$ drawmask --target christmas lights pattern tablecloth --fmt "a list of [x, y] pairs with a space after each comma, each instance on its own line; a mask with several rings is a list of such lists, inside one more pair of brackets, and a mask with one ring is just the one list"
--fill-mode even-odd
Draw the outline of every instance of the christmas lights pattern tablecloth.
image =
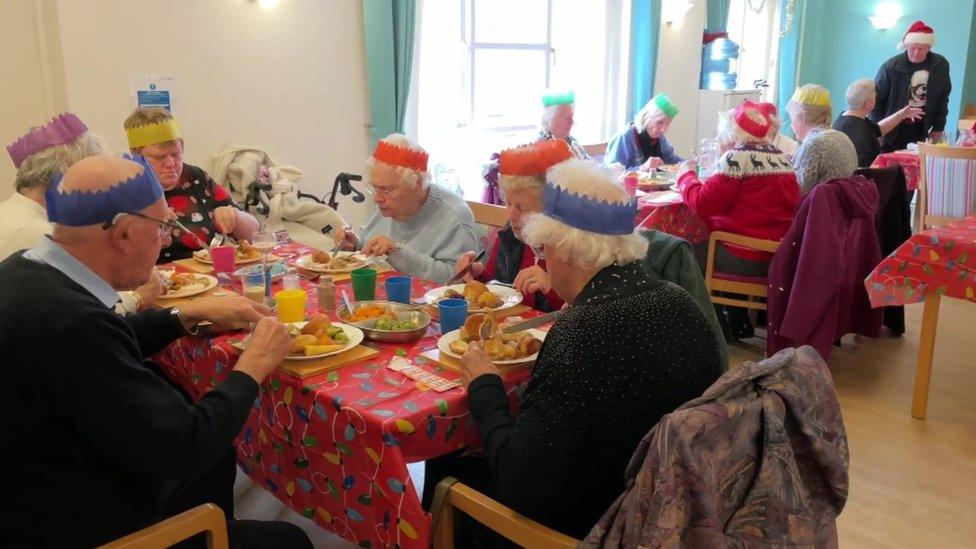
[[880, 263], [866, 279], [865, 283], [872, 305], [876, 307], [908, 304], [923, 301], [932, 291], [944, 296], [976, 301], [976, 215], [947, 226], [930, 229], [914, 235]]
[[[440, 394], [386, 367], [391, 358], [402, 355], [433, 374], [456, 380], [457, 374], [426, 360], [420, 353], [435, 347], [439, 332], [435, 322], [421, 340], [407, 344], [369, 344], [381, 351], [378, 357], [302, 380], [282, 373], [273, 373], [262, 385], [237, 443], [239, 465], [252, 479], [297, 512], [361, 547], [429, 547], [431, 517], [421, 508], [419, 494], [422, 488], [413, 484], [405, 465], [481, 444], [477, 428], [468, 411], [465, 389], [458, 387]], [[240, 332], [209, 338], [182, 338], [153, 359], [196, 399], [215, 387], [233, 369], [240, 352], [232, 344], [245, 336]], [[506, 375], [505, 386], [515, 404], [529, 379], [528, 369]], [[415, 279], [412, 294], [415, 298], [439, 285]], [[377, 285], [377, 299], [386, 297], [381, 277]], [[312, 284], [302, 281], [311, 296], [315, 294]]]
[[684, 239], [691, 243], [698, 243], [707, 242], [709, 234], [707, 226], [703, 220], [696, 216], [684, 202], [680, 194], [675, 191], [660, 191], [646, 194], [638, 199], [638, 228], [658, 230]]

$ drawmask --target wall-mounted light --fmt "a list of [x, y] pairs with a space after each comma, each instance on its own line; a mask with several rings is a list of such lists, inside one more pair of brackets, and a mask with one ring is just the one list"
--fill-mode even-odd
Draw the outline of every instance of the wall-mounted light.
[[894, 2], [881, 2], [876, 6], [874, 15], [868, 17], [875, 29], [881, 30], [885, 30], [894, 26], [903, 15], [902, 9], [900, 5]]
[[686, 0], [662, 0], [662, 21], [669, 25], [679, 26], [687, 12], [691, 9], [692, 4]]
[[258, 4], [258, 6], [264, 10], [271, 10], [275, 8], [280, 4], [280, 0], [249, 0], [249, 2]]

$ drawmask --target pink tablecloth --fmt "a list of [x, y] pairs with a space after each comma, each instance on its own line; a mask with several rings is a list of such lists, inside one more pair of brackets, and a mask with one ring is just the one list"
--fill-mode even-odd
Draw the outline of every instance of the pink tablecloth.
[[917, 153], [910, 151], [897, 151], [899, 152], [884, 153], [878, 156], [872, 166], [882, 168], [894, 165], [901, 165], [906, 175], [907, 190], [911, 191], [917, 189], [920, 178], [920, 161]]
[[658, 191], [646, 194], [638, 199], [638, 226], [642, 228], [658, 230], [684, 239], [691, 243], [698, 243], [707, 242], [709, 234], [706, 224], [692, 212], [685, 204], [680, 194], [675, 191]]
[[923, 301], [927, 294], [933, 291], [945, 296], [972, 301], [976, 300], [976, 229], [976, 215], [948, 226], [930, 229], [914, 235], [880, 263], [864, 281], [873, 307], [908, 304]]
[[[237, 444], [239, 465], [254, 481], [296, 511], [361, 547], [430, 547], [430, 516], [421, 508], [418, 492], [408, 473], [406, 463], [421, 461], [480, 443], [480, 436], [467, 408], [466, 391], [461, 387], [439, 394], [385, 367], [394, 355], [406, 356], [432, 373], [454, 380], [458, 374], [441, 368], [417, 355], [435, 347], [439, 332], [433, 323], [424, 338], [412, 344], [375, 344], [380, 353], [376, 358], [303, 380], [275, 372], [263, 384]], [[209, 338], [181, 338], [155, 358], [167, 373], [196, 399], [217, 385], [235, 365], [240, 353], [231, 343], [244, 337], [240, 332]], [[506, 376], [505, 385], [514, 400], [528, 382], [528, 370]], [[438, 285], [415, 280], [413, 298]], [[382, 281], [377, 286], [377, 299], [385, 298]]]

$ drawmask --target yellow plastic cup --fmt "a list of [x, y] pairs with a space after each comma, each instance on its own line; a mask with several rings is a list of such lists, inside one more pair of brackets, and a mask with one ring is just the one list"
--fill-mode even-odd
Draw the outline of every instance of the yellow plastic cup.
[[306, 318], [305, 313], [306, 299], [306, 295], [304, 291], [300, 289], [287, 289], [279, 291], [274, 294], [278, 319], [284, 323], [303, 322]]

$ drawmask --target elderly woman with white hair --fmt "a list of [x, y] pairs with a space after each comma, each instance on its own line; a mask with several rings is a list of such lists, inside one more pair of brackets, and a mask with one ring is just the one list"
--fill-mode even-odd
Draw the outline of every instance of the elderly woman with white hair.
[[846, 90], [847, 109], [834, 122], [833, 129], [844, 133], [852, 142], [857, 152], [858, 168], [869, 168], [881, 151], [881, 142], [883, 137], [906, 120], [913, 122], [922, 118], [924, 114], [923, 109], [907, 105], [877, 123], [867, 117], [875, 107], [877, 97], [875, 81], [869, 78], [863, 78], [853, 82]]
[[676, 164], [682, 162], [682, 158], [677, 155], [664, 135], [671, 123], [678, 113], [677, 107], [669, 97], [662, 92], [653, 97], [635, 116], [634, 120], [625, 130], [610, 141], [604, 159], [605, 164], [619, 163], [629, 170], [648, 171], [665, 164]]
[[[796, 175], [787, 155], [771, 144], [773, 123], [768, 113], [772, 112], [772, 106], [747, 101], [720, 117], [719, 136], [720, 157], [711, 176], [703, 182], [697, 177], [694, 160], [686, 161], [679, 170], [679, 190], [687, 206], [708, 225], [710, 231], [723, 231], [750, 237], [776, 241], [781, 240], [791, 226], [800, 197]], [[716, 272], [755, 277], [765, 277], [772, 254], [731, 246], [720, 245], [716, 248], [714, 262]], [[752, 336], [752, 325], [742, 309], [731, 307], [715, 307], [726, 339], [731, 340]], [[707, 243], [693, 246], [702, 271], [706, 271]]]
[[427, 167], [428, 153], [402, 134], [392, 134], [379, 141], [369, 161], [370, 179], [367, 187], [377, 207], [357, 234], [351, 231], [345, 231], [342, 245], [346, 249], [360, 249], [369, 256], [385, 256], [392, 267], [402, 273], [437, 282], [446, 282], [453, 274], [455, 264], [462, 253], [474, 248], [477, 244], [473, 214], [465, 201], [437, 184], [431, 182]]
[[541, 211], [546, 183], [546, 172], [552, 167], [573, 157], [567, 143], [561, 140], [546, 140], [502, 151], [499, 156], [499, 174], [498, 181], [505, 200], [508, 223], [498, 234], [489, 253], [487, 262], [472, 262], [476, 254], [473, 250], [463, 254], [456, 266], [457, 273], [471, 264], [470, 270], [463, 280], [476, 279], [485, 282], [495, 280], [511, 285], [524, 295], [523, 304], [541, 311], [551, 311], [561, 307], [564, 301], [552, 290], [544, 259], [537, 257], [531, 248], [522, 241], [522, 228], [527, 215]]
[[554, 139], [565, 141], [577, 159], [589, 160], [590, 156], [575, 138], [571, 136], [571, 131], [574, 124], [575, 102], [575, 93], [571, 91], [560, 92], [554, 91], [543, 95], [542, 100], [544, 109], [538, 139], [540, 141]]
[[17, 172], [15, 182], [15, 193], [0, 204], [0, 261], [18, 250], [34, 247], [43, 236], [51, 233], [52, 228], [47, 216], [45, 200], [45, 193], [55, 175], [63, 174], [73, 164], [83, 158], [108, 152], [108, 148], [102, 138], [90, 132], [85, 124], [73, 113], [62, 113], [42, 126], [35, 127], [12, 143], [7, 148]]
[[475, 342], [462, 359], [462, 381], [467, 385], [469, 406], [484, 440], [484, 459], [450, 456], [428, 463], [427, 484], [436, 483], [445, 472], [486, 492], [522, 514], [564, 533], [581, 539], [624, 489], [623, 474], [637, 443], [666, 414], [688, 400], [700, 395], [723, 372], [717, 341], [702, 311], [686, 292], [674, 284], [653, 278], [641, 264], [648, 242], [633, 229], [637, 203], [598, 166], [573, 160], [550, 169], [542, 212], [530, 215], [522, 231], [526, 242], [546, 256], [554, 290], [571, 305], [548, 332], [515, 416], [497, 369]]
[[850, 139], [844, 134], [831, 128], [832, 114], [830, 95], [827, 89], [815, 84], [806, 84], [797, 89], [788, 103], [787, 110], [794, 133], [801, 143], [793, 159], [793, 164], [803, 195], [807, 193], [819, 183], [833, 179], [852, 176], [858, 165], [857, 151]]

